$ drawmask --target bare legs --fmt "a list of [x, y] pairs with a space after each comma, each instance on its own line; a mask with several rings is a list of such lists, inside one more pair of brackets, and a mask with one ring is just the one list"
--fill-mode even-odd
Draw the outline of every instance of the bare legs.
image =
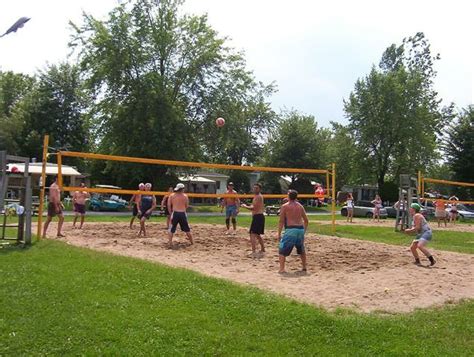
[[420, 265], [420, 258], [417, 249], [418, 249], [430, 260], [430, 264], [433, 265], [435, 264], [435, 261], [431, 253], [425, 248], [423, 243], [418, 241], [413, 241], [410, 247], [411, 252], [415, 259], [415, 264]]
[[[280, 266], [279, 273], [285, 273], [285, 269], [286, 257], [283, 255], [279, 255], [279, 262]], [[300, 256], [302, 264], [302, 271], [305, 272], [307, 271], [307, 266], [306, 261], [307, 261], [306, 257], [306, 253], [301, 253]]]
[[[64, 216], [61, 214], [59, 215], [58, 216], [59, 220], [58, 222], [57, 237], [64, 237], [64, 235], [62, 233], [62, 228], [64, 220]], [[43, 232], [43, 238], [47, 237], [46, 236], [46, 233], [50, 223], [51, 223], [53, 217], [52, 216], [48, 216], [46, 221], [44, 225]]]
[[347, 210], [347, 222], [348, 222], [352, 223], [353, 215], [353, 210]]
[[[172, 245], [172, 241], [173, 239], [174, 233], [170, 232], [172, 231], [170, 229], [168, 232], [168, 245], [171, 249]], [[191, 232], [185, 232], [186, 236], [192, 246], [194, 243], [193, 236]]]
[[251, 233], [250, 234], [250, 239], [252, 250], [252, 254], [256, 254], [256, 250], [257, 240], [259, 244], [261, 249], [260, 250], [261, 253], [265, 252], [264, 242], [261, 236], [262, 235]]
[[452, 225], [456, 225], [457, 216], [457, 212], [451, 212], [450, 218], [450, 222], [454, 224]]
[[[80, 225], [79, 229], [82, 229], [83, 227], [83, 226], [85, 219], [85, 215], [83, 214], [79, 215], [81, 216]], [[77, 227], [76, 226], [76, 224], [79, 214], [76, 213], [74, 219], [73, 224], [73, 228]]]
[[444, 222], [445, 227], [447, 227], [447, 221], [446, 217], [442, 218], [444, 217], [437, 217], [438, 228], [439, 227], [441, 227], [441, 221], [445, 221]]
[[140, 230], [138, 234], [139, 237], [143, 235], [143, 237], [146, 237], [146, 224], [145, 226], [146, 217], [141, 217], [140, 220]]
[[232, 219], [232, 221], [233, 233], [235, 236], [237, 224], [236, 219], [235, 217], [229, 218], [231, 217], [227, 217], [225, 223], [226, 221], [226, 226], [227, 230], [226, 233], [227, 235], [230, 234], [230, 223]]

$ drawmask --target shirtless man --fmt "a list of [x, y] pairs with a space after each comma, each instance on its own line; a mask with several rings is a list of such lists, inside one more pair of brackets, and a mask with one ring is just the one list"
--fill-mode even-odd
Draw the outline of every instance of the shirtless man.
[[48, 227], [53, 217], [57, 215], [59, 219], [57, 233], [57, 237], [65, 237], [61, 232], [62, 227], [64, 220], [62, 210], [63, 208], [60, 197], [60, 189], [57, 183], [57, 178], [56, 175], [53, 179], [53, 182], [49, 188], [48, 203], [48, 210], [47, 219], [44, 226], [43, 233], [43, 238], [45, 238]]
[[[300, 255], [302, 263], [302, 271], [307, 272], [306, 261], [306, 255], [304, 243], [304, 235], [307, 229], [308, 223], [308, 219], [304, 208], [297, 200], [298, 191], [292, 190], [288, 190], [288, 202], [282, 205], [280, 212], [280, 217], [278, 230], [279, 250], [279, 260], [280, 266], [279, 273], [285, 273], [285, 267], [286, 257], [290, 255], [294, 247], [296, 247], [297, 253]], [[282, 239], [281, 234], [284, 226], [285, 230]]]
[[[85, 209], [86, 204], [85, 206], [86, 201], [90, 196], [89, 192], [83, 191], [75, 191], [73, 194], [72, 200], [74, 208], [75, 215], [73, 223], [73, 228], [76, 228], [76, 223], [79, 215], [81, 216], [81, 220], [79, 229], [82, 229], [84, 223], [86, 210]], [[85, 188], [86, 187], [84, 182], [81, 182], [80, 186], [81, 188]]]
[[[132, 229], [134, 220], [137, 217], [138, 213], [138, 204], [141, 198], [140, 199], [141, 195], [139, 194], [133, 194], [129, 202], [129, 204], [132, 208], [132, 217], [130, 223], [130, 229]], [[138, 186], [138, 188], [140, 191], [144, 191], [145, 189], [145, 185], [144, 183], [140, 183]]]
[[161, 210], [165, 212], [164, 213], [166, 217], [166, 230], [169, 230], [170, 226], [171, 219], [171, 215], [168, 209], [168, 205], [167, 204], [169, 197], [172, 193], [174, 190], [172, 186], [171, 185], [168, 189], [168, 194], [164, 196], [161, 202]]
[[263, 240], [261, 236], [264, 234], [265, 219], [264, 214], [264, 200], [261, 191], [262, 186], [258, 183], [256, 183], [253, 188], [255, 194], [251, 205], [241, 204], [241, 206], [252, 211], [252, 219], [251, 226], [249, 231], [250, 235], [250, 240], [252, 248], [252, 256], [255, 257], [256, 255], [256, 241], [258, 240], [261, 248], [260, 253], [264, 253], [265, 249]]
[[[240, 201], [238, 197], [228, 197], [223, 199], [221, 212], [221, 214], [225, 206], [226, 212], [226, 226], [227, 228], [226, 235], [230, 235], [230, 221], [232, 218], [233, 232], [234, 236], [236, 232], [236, 217], [239, 213]], [[237, 195], [237, 193], [234, 189], [234, 186], [232, 182], [228, 182], [227, 189], [226, 195], [227, 194]]]
[[144, 187], [144, 193], [140, 195], [140, 199], [137, 206], [138, 216], [140, 219], [140, 230], [137, 236], [141, 236], [143, 234], [144, 237], [146, 237], [146, 229], [145, 222], [150, 218], [153, 211], [156, 207], [156, 197], [153, 195], [147, 194], [147, 192], [151, 191], [152, 183], [146, 183]]
[[185, 185], [181, 183], [178, 183], [175, 188], [173, 193], [170, 195], [167, 203], [169, 212], [171, 213], [171, 226], [169, 232], [169, 242], [168, 242], [170, 249], [172, 246], [172, 242], [173, 236], [176, 230], [179, 223], [181, 229], [186, 235], [191, 244], [193, 244], [193, 237], [187, 219], [186, 211], [189, 205], [189, 201], [188, 197], [184, 192]]

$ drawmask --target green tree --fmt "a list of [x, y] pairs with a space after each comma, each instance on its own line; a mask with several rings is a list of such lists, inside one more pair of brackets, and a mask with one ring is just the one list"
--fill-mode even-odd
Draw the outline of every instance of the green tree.
[[21, 122], [22, 126], [20, 134], [22, 140], [19, 144], [21, 151], [24, 155], [37, 158], [41, 157], [43, 137], [46, 133], [50, 135], [50, 145], [55, 148], [77, 151], [83, 151], [87, 149], [89, 143], [88, 124], [85, 108], [88, 102], [82, 91], [82, 84], [79, 71], [77, 67], [65, 63], [57, 65], [48, 66], [45, 70], [39, 73], [37, 83], [15, 108], [12, 114], [13, 118]]
[[327, 164], [334, 162], [336, 165], [336, 189], [339, 190], [346, 184], [351, 184], [362, 183], [363, 174], [359, 172], [360, 168], [358, 164], [359, 158], [354, 137], [353, 136], [350, 127], [335, 122], [331, 122], [332, 126], [330, 140], [327, 146], [327, 154], [328, 160]]
[[[330, 140], [330, 131], [322, 128], [318, 128], [316, 120], [313, 116], [301, 114], [295, 111], [283, 113], [275, 126], [270, 130], [270, 134], [265, 148], [264, 161], [266, 165], [278, 167], [307, 168], [315, 169], [326, 168], [327, 164], [327, 154], [326, 147]], [[296, 180], [301, 179], [310, 180], [310, 179], [322, 182], [326, 178], [313, 175], [291, 174], [291, 183], [294, 184]], [[276, 183], [275, 179], [270, 177], [275, 174], [265, 174], [264, 179], [270, 182], [273, 190]]]
[[427, 167], [437, 159], [437, 135], [443, 127], [445, 118], [451, 114], [451, 109], [440, 110], [437, 94], [433, 88], [433, 80], [436, 74], [433, 68], [434, 62], [440, 57], [431, 55], [430, 45], [422, 33], [417, 33], [414, 37], [406, 38], [400, 46], [392, 45], [384, 53], [378, 68], [374, 67], [366, 77], [357, 81], [354, 90], [344, 103], [345, 111], [355, 138], [360, 160], [359, 164], [366, 172], [365, 181], [375, 181], [382, 187], [387, 176], [395, 177], [404, 172], [414, 172], [419, 167]]
[[[242, 55], [226, 46], [226, 39], [221, 37], [208, 25], [206, 16], [182, 16], [179, 11], [183, 1], [177, 0], [136, 0], [120, 5], [111, 11], [106, 21], [100, 21], [85, 13], [81, 26], [73, 25], [76, 30], [70, 46], [76, 46], [81, 67], [87, 79], [87, 86], [97, 99], [93, 114], [95, 124], [94, 128], [99, 144], [97, 150], [106, 153], [134, 156], [182, 160], [198, 160], [204, 158], [226, 161], [238, 164], [252, 160], [258, 152], [255, 143], [264, 128], [258, 123], [268, 118], [268, 105], [263, 98], [272, 90], [256, 83], [251, 74], [246, 70]], [[174, 171], [164, 167], [150, 167], [109, 163], [96, 165], [100, 173], [114, 177], [118, 183], [126, 186], [145, 179], [157, 183], [162, 188], [163, 177]], [[218, 131], [213, 123], [218, 115], [227, 118], [226, 129]]]
[[21, 155], [19, 144], [22, 140], [21, 133], [23, 123], [12, 116], [14, 109], [31, 90], [35, 82], [34, 78], [26, 75], [12, 72], [0, 72], [0, 150], [6, 150], [11, 154]]
[[[451, 168], [455, 180], [465, 182], [473, 182], [474, 174], [474, 104], [466, 108], [459, 116], [457, 121], [449, 128], [447, 144], [445, 146], [449, 159], [449, 165]], [[474, 198], [474, 190], [463, 189], [462, 193]]]

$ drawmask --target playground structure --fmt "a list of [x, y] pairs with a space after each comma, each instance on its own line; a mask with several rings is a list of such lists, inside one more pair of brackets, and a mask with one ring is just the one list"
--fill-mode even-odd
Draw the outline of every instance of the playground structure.
[[398, 204], [396, 214], [395, 227], [395, 231], [404, 230], [412, 226], [412, 218], [409, 212], [409, 208], [413, 202], [420, 202], [419, 191], [419, 181], [417, 178], [407, 174], [402, 174], [400, 175]]
[[[4, 151], [0, 151], [0, 211], [3, 216], [0, 223], [1, 231], [0, 240], [11, 241], [15, 241], [19, 243], [27, 244], [31, 244], [31, 227], [32, 205], [32, 185], [31, 176], [29, 173], [29, 158], [9, 155]], [[12, 161], [24, 163], [24, 172], [7, 172], [7, 164]], [[13, 210], [18, 217], [17, 223], [7, 223], [7, 216]], [[7, 228], [16, 228], [17, 232], [16, 238], [7, 236]], [[18, 198], [10, 198], [6, 197], [9, 190], [16, 190], [18, 193]]]
[[[204, 168], [209, 169], [232, 170], [268, 172], [316, 174], [325, 176], [327, 189], [325, 194], [318, 196], [314, 194], [300, 194], [299, 198], [331, 198], [332, 226], [333, 233], [335, 230], [335, 195], [336, 170], [334, 162], [329, 169], [309, 169], [289, 168], [246, 166], [180, 161], [110, 155], [91, 153], [62, 151], [58, 151], [55, 155], [57, 156], [58, 174], [58, 184], [61, 190], [72, 192], [79, 190], [88, 192], [101, 193], [109, 193], [130, 195], [131, 194], [140, 194], [142, 191], [127, 189], [97, 188], [86, 188], [63, 186], [62, 163], [64, 157], [72, 157], [86, 159], [105, 160], [112, 161], [158, 165], [192, 168]], [[235, 195], [224, 194], [196, 193], [187, 193], [188, 197], [209, 198], [216, 198], [235, 197]], [[45, 193], [44, 184], [41, 188], [38, 227], [38, 237], [40, 237], [42, 222], [43, 205], [42, 204]], [[48, 153], [48, 142], [49, 138], [45, 135], [43, 150], [43, 163], [42, 182], [45, 182], [45, 170]], [[284, 194], [263, 194], [263, 198], [274, 199], [282, 199], [287, 196]], [[165, 196], [169, 192], [161, 191], [150, 191], [149, 194], [160, 196]], [[238, 198], [252, 198], [254, 194], [238, 194]]]

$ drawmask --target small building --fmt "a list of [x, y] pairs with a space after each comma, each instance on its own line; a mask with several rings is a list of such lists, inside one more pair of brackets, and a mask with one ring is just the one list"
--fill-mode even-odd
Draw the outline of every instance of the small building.
[[[185, 191], [189, 193], [196, 193], [217, 194], [217, 188], [216, 181], [200, 176], [190, 175], [188, 176], [184, 176], [178, 177], [179, 181], [185, 185]], [[214, 204], [218, 201], [214, 198], [207, 198], [191, 197], [189, 201], [193, 204]]]
[[[77, 186], [80, 181], [87, 179], [87, 177], [81, 173], [75, 168], [71, 166], [65, 165], [61, 165], [63, 179], [65, 185], [72, 186]], [[29, 172], [32, 176], [33, 180], [32, 181], [33, 187], [39, 187], [41, 182], [42, 167], [42, 163], [29, 163]], [[7, 172], [18, 172], [23, 173], [25, 169], [24, 163], [11, 163], [7, 165]], [[51, 163], [47, 163], [46, 168], [46, 176], [54, 176], [58, 175], [58, 165]]]
[[378, 192], [378, 186], [377, 186], [365, 184], [363, 185], [344, 185], [341, 190], [343, 192], [352, 193], [353, 195], [354, 200], [359, 200], [372, 201], [375, 197], [375, 196]]
[[227, 184], [229, 179], [228, 175], [212, 172], [197, 172], [196, 176], [204, 178], [211, 180], [215, 182], [216, 192], [214, 193], [221, 194], [222, 194], [226, 192], [227, 188]]

